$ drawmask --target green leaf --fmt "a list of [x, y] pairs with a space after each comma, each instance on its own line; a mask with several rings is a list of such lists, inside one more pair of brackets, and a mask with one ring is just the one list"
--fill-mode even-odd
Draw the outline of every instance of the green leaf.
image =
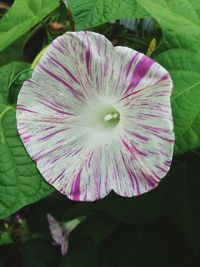
[[175, 1], [165, 0], [138, 0], [138, 3], [144, 7], [161, 25], [163, 32], [163, 39], [155, 57], [155, 59], [169, 71], [172, 77], [174, 84], [174, 88], [172, 98], [172, 105], [175, 127], [176, 140], [175, 151], [178, 154], [183, 153], [199, 146], [200, 146], [200, 65], [200, 53], [199, 49], [200, 45], [200, 11], [199, 13], [200, 0], [185, 0], [184, 3], [180, 0]]
[[16, 126], [16, 112], [15, 105], [11, 105], [8, 101], [9, 89], [16, 74], [24, 69], [24, 64], [18, 63], [10, 64], [0, 69], [0, 78], [2, 82], [0, 89], [0, 218], [5, 217], [26, 205], [34, 202], [46, 196], [53, 191], [52, 187], [47, 184], [38, 172], [36, 165], [28, 155], [18, 135], [18, 132]]
[[69, 5], [72, 11], [74, 17], [76, 30], [81, 30], [97, 26], [107, 22], [122, 18], [129, 18], [133, 17], [142, 18], [148, 16], [148, 13], [134, 0], [130, 1], [112, 0], [69, 0]]
[[[5, 65], [14, 61], [23, 61], [23, 48], [22, 44], [25, 42], [26, 34], [23, 35], [23, 36], [18, 39], [13, 43], [7, 47], [2, 51], [0, 53], [0, 67], [4, 66]], [[1, 21], [0, 23], [1, 25]]]
[[14, 3], [7, 13], [2, 17], [0, 24], [0, 36], [1, 40], [0, 47], [0, 51], [4, 49], [11, 44], [29, 30], [55, 9], [59, 6], [59, 0], [50, 0], [52, 1], [44, 0], [18, 0], [14, 2]]
[[16, 77], [13, 80], [10, 86], [9, 87], [8, 102], [11, 104], [16, 104], [17, 102], [18, 95], [24, 81], [31, 78], [33, 70], [28, 68], [18, 73]]
[[9, 89], [13, 81], [16, 77], [17, 74], [21, 72], [21, 71], [30, 67], [31, 66], [27, 63], [23, 63], [13, 62], [15, 63], [8, 64], [3, 67], [0, 68], [0, 75], [1, 79], [0, 88], [0, 93], [4, 99], [7, 99], [9, 94]]

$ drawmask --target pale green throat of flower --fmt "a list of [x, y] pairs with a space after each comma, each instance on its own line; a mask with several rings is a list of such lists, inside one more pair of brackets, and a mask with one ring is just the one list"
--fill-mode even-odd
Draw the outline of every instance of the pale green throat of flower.
[[116, 110], [112, 110], [112, 111], [107, 113], [104, 117], [103, 119], [107, 126], [111, 126], [113, 127], [117, 125], [120, 120], [120, 113]]

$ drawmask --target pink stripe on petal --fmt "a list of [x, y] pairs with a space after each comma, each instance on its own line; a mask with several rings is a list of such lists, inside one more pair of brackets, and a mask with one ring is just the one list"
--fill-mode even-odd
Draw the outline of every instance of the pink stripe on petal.
[[132, 132], [128, 131], [129, 133], [136, 137], [136, 138], [142, 140], [140, 141], [144, 141], [144, 142], [149, 140], [150, 139], [146, 137], [141, 135], [142, 134], [135, 133], [137, 132]]
[[80, 83], [74, 75], [63, 65], [57, 60], [51, 56], [50, 55], [50, 60], [54, 62], [64, 70], [70, 77], [72, 79], [77, 83], [80, 84]]
[[139, 55], [139, 53], [135, 53], [137, 54], [134, 54], [127, 67], [126, 72], [126, 77], [129, 75], [131, 68], [134, 62], [135, 62]]
[[45, 127], [43, 130], [43, 131], [47, 131], [51, 129], [55, 128], [55, 126], [47, 126], [49, 127]]
[[34, 111], [27, 108], [25, 108], [21, 106], [18, 105], [17, 108], [17, 110], [23, 111], [31, 113], [38, 114], [38, 113]]
[[58, 134], [62, 132], [67, 130], [66, 129], [63, 129], [56, 131], [45, 136], [37, 140], [41, 141], [45, 141], [53, 137], [57, 134]]
[[48, 156], [49, 155], [50, 155], [54, 152], [62, 147], [63, 146], [58, 146], [60, 147], [57, 147], [51, 150], [44, 153], [41, 153], [45, 151], [43, 151], [39, 152], [39, 153], [34, 156], [33, 155], [33, 160], [38, 161], [43, 158]]
[[38, 62], [38, 66], [47, 74], [62, 84], [67, 88], [75, 95], [84, 96], [79, 92], [78, 92], [69, 84], [58, 76], [53, 73], [47, 69], [42, 65], [39, 63]]
[[68, 115], [73, 116], [74, 114], [67, 112], [63, 110], [59, 109], [54, 106], [52, 105], [54, 104], [48, 104], [48, 101], [46, 100], [44, 101], [38, 101], [38, 102], [47, 107], [59, 113], [64, 115]]
[[79, 201], [80, 199], [80, 186], [81, 174], [82, 170], [81, 169], [75, 178], [75, 182], [73, 187], [72, 198], [74, 201]]
[[54, 183], [58, 181], [56, 180], [62, 179], [64, 176], [65, 170], [63, 170], [57, 177], [52, 180], [49, 181], [52, 183]]
[[125, 92], [126, 93], [131, 89], [136, 87], [145, 76], [149, 70], [150, 68], [154, 63], [154, 61], [149, 58], [145, 56], [139, 61], [139, 62], [136, 67], [131, 78], [130, 84], [129, 85]]

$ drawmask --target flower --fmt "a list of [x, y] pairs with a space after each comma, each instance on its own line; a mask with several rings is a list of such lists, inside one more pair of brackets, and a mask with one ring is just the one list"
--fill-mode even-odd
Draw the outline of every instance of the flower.
[[173, 153], [174, 139], [173, 124], [170, 101], [172, 82], [168, 72], [160, 65], [145, 55], [126, 47], [114, 46], [101, 34], [90, 32], [68, 32], [53, 41], [40, 60], [33, 72], [32, 78], [24, 83], [19, 93], [17, 107], [17, 124], [18, 130], [25, 147], [45, 179], [59, 191], [73, 200], [80, 201], [93, 201], [104, 197], [112, 190], [122, 196], [129, 197], [142, 194], [156, 187], [169, 170]]
[[79, 219], [75, 219], [70, 221], [66, 223], [61, 223], [56, 220], [51, 214], [47, 214], [47, 218], [49, 225], [49, 229], [51, 233], [52, 237], [55, 242], [56, 245], [60, 245], [61, 247], [61, 253], [62, 255], [66, 255], [68, 251], [69, 243], [69, 235], [71, 232], [73, 230], [80, 224], [81, 220]]

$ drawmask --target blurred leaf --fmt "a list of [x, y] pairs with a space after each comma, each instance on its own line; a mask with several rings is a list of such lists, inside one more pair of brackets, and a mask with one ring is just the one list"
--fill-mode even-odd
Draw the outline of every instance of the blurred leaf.
[[[200, 152], [199, 154], [193, 153], [190, 154], [186, 156], [187, 166], [188, 164], [187, 173], [187, 183], [186, 185], [188, 189], [190, 201], [191, 201], [191, 208], [194, 216], [199, 218], [199, 222], [200, 222], [200, 208], [199, 202], [200, 192], [200, 171], [199, 167], [200, 161]], [[199, 230], [199, 235], [200, 233], [200, 223], [199, 224], [198, 222]]]
[[18, 0], [14, 2], [14, 3], [7, 13], [3, 17], [0, 22], [0, 36], [1, 40], [0, 47], [0, 52], [20, 37], [38, 23], [45, 17], [60, 5], [58, 0], [50, 0], [52, 1], [44, 0]]
[[193, 254], [191, 249], [178, 232], [175, 226], [170, 222], [168, 218], [164, 218], [162, 221], [158, 221], [154, 223], [142, 225], [129, 225], [125, 224], [108, 239], [107, 239], [102, 248], [104, 253], [107, 255], [107, 261], [111, 266], [120, 267], [133, 267], [131, 266], [143, 267], [196, 267], [191, 263], [194, 261], [191, 257]]
[[102, 267], [111, 267], [111, 265], [109, 265], [109, 263], [105, 261], [103, 261], [103, 263], [99, 266]]
[[200, 252], [200, 235], [197, 234], [197, 230], [199, 227], [196, 223], [196, 218], [193, 216], [192, 211], [192, 204], [190, 200], [187, 182], [187, 180], [191, 179], [191, 183], [194, 179], [194, 177], [187, 177], [186, 175], [187, 171], [183, 177], [179, 177], [179, 185], [176, 190], [175, 194], [171, 195], [173, 205], [170, 206], [169, 215], [174, 223], [176, 224], [179, 230], [182, 234], [188, 241], [195, 250], [199, 250]]
[[[26, 205], [36, 201], [46, 196], [53, 191], [52, 187], [47, 184], [38, 172], [36, 165], [28, 155], [18, 135], [18, 132], [16, 126], [16, 112], [15, 105], [11, 105], [8, 101], [9, 89], [16, 74], [24, 69], [24, 64], [14, 63], [1, 68], [0, 70], [1, 82], [2, 80], [0, 91], [0, 218], [5, 217]], [[26, 77], [22, 78], [26, 80]]]
[[90, 216], [89, 216], [77, 227], [75, 231], [77, 238], [80, 236], [92, 238], [94, 242], [98, 244], [99, 243], [110, 234], [114, 231], [115, 231], [118, 226], [119, 226], [119, 222], [106, 214], [98, 213], [99, 214], [94, 214]]
[[69, 251], [67, 255], [63, 257], [61, 262], [60, 267], [98, 267], [99, 265], [99, 257], [97, 248], [95, 244], [95, 243], [90, 240], [82, 239], [78, 238], [80, 239], [72, 240], [69, 244]]
[[200, 179], [199, 170], [200, 156], [192, 153], [186, 155], [183, 159], [187, 163], [186, 174], [186, 179], [182, 181], [182, 185], [177, 193], [176, 201], [177, 203], [171, 211], [171, 216], [174, 222], [177, 226], [182, 234], [187, 238], [195, 250], [200, 256], [200, 207], [199, 203], [200, 189]]
[[13, 243], [13, 239], [11, 237], [10, 233], [7, 231], [3, 231], [5, 232], [0, 233], [0, 246], [4, 244], [8, 244]]
[[116, 1], [108, 0], [103, 0], [99, 1], [95, 0], [69, 0], [68, 3], [74, 17], [76, 30], [78, 31], [86, 29], [100, 25], [106, 22], [111, 21], [122, 18], [128, 18], [135, 17], [140, 18], [148, 16], [148, 13], [134, 0], [128, 1], [114, 0]]
[[54, 259], [56, 256], [56, 252], [50, 242], [50, 240], [47, 240], [39, 238], [37, 239], [33, 239], [28, 241], [23, 245], [22, 249], [23, 263], [23, 267], [45, 267], [50, 266], [50, 264]]

